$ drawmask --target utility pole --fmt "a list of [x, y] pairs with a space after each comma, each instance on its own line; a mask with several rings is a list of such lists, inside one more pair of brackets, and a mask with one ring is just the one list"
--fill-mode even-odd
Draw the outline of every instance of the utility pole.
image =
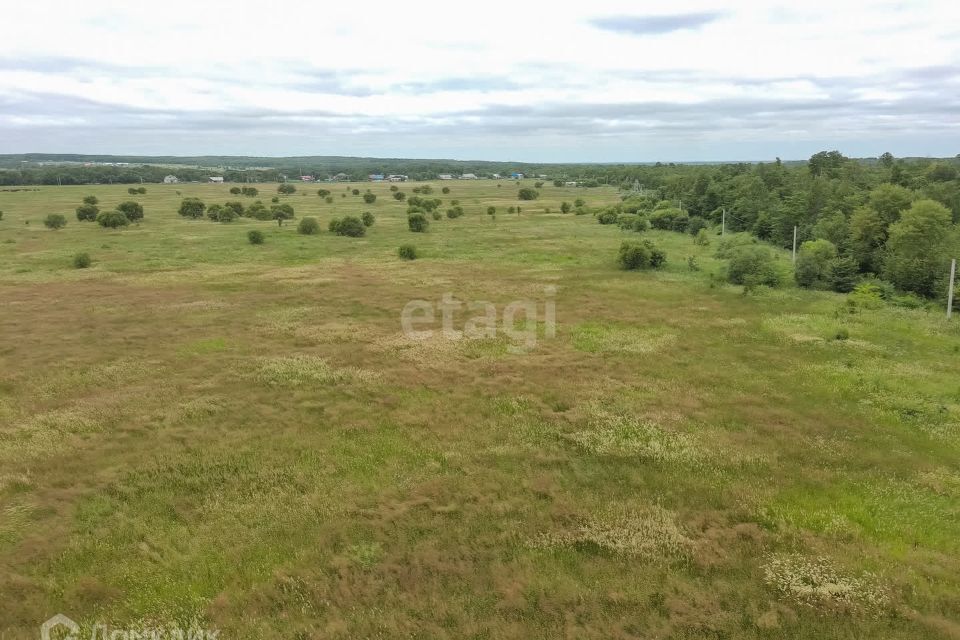
[[951, 318], [953, 305], [955, 279], [956, 273], [956, 259], [952, 259], [951, 264], [949, 283], [948, 294], [947, 312], [946, 313], [948, 321]]
[[797, 240], [797, 225], [794, 226], [793, 239], [792, 262], [794, 263], [796, 262]]
[[722, 211], [721, 238], [725, 235], [725, 208], [723, 208]]

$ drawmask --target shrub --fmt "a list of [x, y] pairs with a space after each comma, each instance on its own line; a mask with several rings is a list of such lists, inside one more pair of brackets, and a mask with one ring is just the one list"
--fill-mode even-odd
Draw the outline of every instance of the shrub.
[[534, 183], [534, 188], [538, 190], [543, 188], [545, 183], [542, 181], [538, 181]]
[[99, 202], [97, 196], [90, 195], [83, 198], [83, 204], [88, 205], [97, 205]]
[[651, 268], [659, 268], [666, 261], [666, 254], [649, 240], [644, 240], [640, 242], [622, 242], [617, 258], [621, 268], [627, 270], [633, 270]]
[[340, 223], [340, 218], [332, 218], [328, 224], [328, 231], [332, 233], [336, 233], [339, 227]]
[[237, 201], [229, 201], [224, 204], [224, 208], [232, 210], [236, 216], [244, 216], [244, 208], [241, 202]]
[[849, 339], [849, 330], [845, 327], [839, 327], [835, 332], [832, 339], [839, 341], [844, 341]]
[[72, 261], [74, 268], [81, 269], [88, 268], [91, 264], [91, 260], [90, 255], [84, 252], [74, 254]]
[[560, 209], [561, 213], [566, 214], [570, 212], [572, 208], [569, 202], [563, 201], [560, 206]]
[[221, 223], [230, 223], [236, 220], [238, 215], [234, 209], [225, 206], [221, 208], [221, 209], [217, 218], [217, 221]]
[[100, 210], [96, 205], [90, 204], [84, 204], [76, 209], [76, 216], [79, 221], [95, 221]]
[[320, 189], [317, 191], [317, 195], [322, 198], [325, 198], [331, 195], [331, 191], [327, 189]]
[[858, 265], [856, 260], [848, 256], [834, 259], [829, 265], [827, 279], [829, 286], [833, 291], [841, 293], [847, 293], [852, 292], [857, 283]]
[[528, 201], [536, 200], [539, 196], [539, 192], [535, 189], [528, 187], [523, 187], [518, 192], [518, 199]]
[[420, 193], [424, 195], [429, 195], [433, 193], [433, 187], [430, 185], [422, 185], [420, 188]]
[[780, 276], [776, 269], [773, 256], [767, 248], [755, 245], [742, 245], [733, 250], [730, 255], [727, 273], [728, 280], [732, 283], [750, 287], [758, 285], [777, 286], [780, 281]]
[[259, 220], [272, 220], [272, 213], [266, 208], [262, 202], [257, 201], [247, 209], [247, 216]]
[[353, 216], [347, 216], [339, 220], [334, 231], [337, 235], [352, 237], [360, 237], [364, 236], [366, 232], [366, 228], [360, 218]]
[[229, 193], [233, 195], [239, 195], [242, 193], [242, 189], [238, 186], [234, 186], [229, 189]]
[[445, 186], [441, 190], [443, 194], [449, 194], [450, 192], [450, 188]]
[[459, 206], [454, 206], [446, 211], [447, 218], [453, 219], [458, 218], [462, 216], [464, 212], [463, 208]]
[[178, 213], [182, 216], [196, 219], [203, 216], [206, 206], [200, 199], [193, 197], [189, 197], [182, 200]]
[[434, 221], [435, 220], [439, 220], [442, 218], [442, 214], [439, 211], [435, 210], [430, 213]]
[[287, 183], [283, 183], [278, 187], [277, 192], [282, 195], [288, 195], [292, 194], [296, 192], [296, 187], [292, 184]]
[[689, 224], [689, 218], [686, 212], [670, 207], [672, 208], [663, 208], [654, 210], [650, 215], [650, 225], [656, 229], [680, 231], [685, 231]]
[[415, 213], [408, 216], [408, 226], [411, 232], [425, 232], [429, 226], [429, 222], [425, 216], [421, 213]]
[[103, 211], [99, 213], [96, 220], [99, 225], [106, 228], [121, 228], [129, 225], [130, 221], [124, 213], [114, 210], [116, 211]]
[[282, 226], [283, 222], [294, 218], [295, 216], [294, 210], [292, 206], [286, 203], [282, 204], [272, 205], [270, 209], [271, 218], [278, 222], [278, 226]]
[[706, 229], [709, 225], [706, 219], [700, 216], [689, 216], [687, 227], [687, 232], [694, 236], [695, 236], [702, 230]]
[[351, 190], [352, 195], [356, 196], [360, 195], [360, 190], [355, 188]]
[[142, 186], [136, 189], [137, 193], [142, 195], [147, 193], [147, 189], [144, 187]]
[[388, 188], [392, 192], [397, 192], [399, 188], [397, 185], [392, 185]]
[[598, 214], [597, 217], [598, 222], [603, 225], [614, 224], [617, 222], [618, 214], [613, 210], [609, 209], [605, 209]]
[[581, 198], [577, 198], [574, 202], [574, 207], [578, 207], [577, 208], [586, 206], [585, 205], [585, 201]]
[[253, 187], [246, 186], [241, 188], [241, 194], [248, 197], [256, 197], [259, 193], [257, 188]]
[[366, 227], [370, 227], [374, 225], [375, 221], [375, 216], [370, 212], [364, 212], [361, 217], [362, 222]]
[[798, 251], [795, 267], [794, 276], [797, 283], [802, 287], [825, 287], [829, 276], [830, 263], [837, 258], [837, 250], [834, 244], [824, 239], [815, 240], [803, 242]]
[[135, 188], [131, 187], [132, 188], [128, 188], [128, 194], [132, 195], [136, 195], [138, 192], [139, 191]]
[[263, 244], [265, 240], [265, 236], [263, 232], [259, 230], [251, 230], [247, 232], [247, 237], [250, 244], [257, 245]]
[[297, 227], [297, 232], [306, 235], [312, 235], [318, 233], [320, 229], [320, 226], [316, 219], [312, 217], [303, 217], [300, 221]]
[[375, 194], [367, 192], [363, 194], [363, 199], [366, 204], [371, 204], [375, 202], [377, 198]]
[[395, 191], [393, 194], [394, 199], [399, 201], [403, 201], [406, 197], [406, 193], [399, 191]]
[[134, 201], [126, 201], [121, 203], [117, 206], [117, 210], [123, 213], [131, 222], [135, 222], [144, 218], [144, 211], [142, 205]]
[[328, 196], [324, 199], [327, 204], [332, 204], [334, 200], [335, 199], [331, 196]]
[[216, 204], [212, 204], [207, 209], [206, 214], [209, 219], [213, 221], [219, 221], [220, 214], [223, 209], [222, 205]]
[[275, 196], [271, 198], [271, 203], [273, 203], [275, 204], [280, 202], [280, 200], [278, 196]]
[[557, 179], [553, 181], [553, 186], [559, 188], [564, 186], [564, 182], [559, 179]]
[[708, 246], [710, 243], [709, 235], [706, 229], [700, 229], [697, 233], [694, 238], [694, 244], [701, 246]]
[[55, 230], [63, 228], [67, 222], [65, 217], [60, 214], [49, 214], [44, 220], [44, 224], [47, 228]]
[[509, 206], [511, 207], [508, 207], [508, 213], [510, 214], [514, 214], [516, 210], [517, 209], [513, 206]]
[[403, 244], [398, 249], [398, 255], [401, 259], [408, 260], [415, 260], [417, 256], [415, 247], [410, 244]]

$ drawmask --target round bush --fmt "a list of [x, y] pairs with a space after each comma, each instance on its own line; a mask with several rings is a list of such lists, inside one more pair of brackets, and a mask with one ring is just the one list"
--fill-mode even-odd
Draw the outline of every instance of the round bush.
[[131, 222], [135, 222], [144, 218], [144, 210], [141, 204], [134, 201], [125, 201], [117, 206], [117, 210], [123, 213]]
[[83, 198], [83, 204], [88, 205], [97, 205], [99, 202], [96, 196], [91, 195]]
[[539, 192], [535, 189], [528, 187], [523, 187], [518, 192], [518, 199], [523, 200], [536, 200], [539, 196]]
[[82, 252], [74, 255], [72, 262], [74, 268], [81, 269], [88, 268], [91, 264], [91, 259], [88, 253]]
[[130, 222], [126, 215], [119, 211], [103, 211], [98, 214], [96, 221], [99, 225], [106, 228], [119, 228], [126, 227]]
[[449, 194], [450, 192], [450, 188], [445, 186], [441, 190], [443, 194]]
[[263, 232], [259, 230], [251, 230], [247, 232], [247, 237], [250, 244], [257, 245], [263, 244], [265, 240], [265, 236]]
[[410, 244], [403, 244], [398, 249], [398, 255], [401, 259], [408, 260], [415, 260], [417, 256], [415, 247]]
[[293, 184], [284, 183], [279, 186], [277, 190], [279, 194], [288, 195], [292, 194], [296, 192], [296, 188]]
[[361, 237], [365, 235], [366, 229], [361, 219], [354, 216], [346, 216], [338, 221], [335, 231], [336, 235], [352, 237]]
[[312, 217], [304, 217], [299, 221], [297, 228], [298, 233], [306, 235], [313, 235], [319, 232], [320, 226], [317, 220]]
[[63, 215], [59, 214], [49, 214], [44, 220], [44, 224], [47, 228], [55, 230], [63, 228], [67, 223], [66, 219]]
[[749, 286], [764, 285], [775, 287], [780, 283], [780, 277], [775, 267], [774, 259], [770, 251], [763, 247], [752, 245], [742, 245], [734, 249], [730, 256], [727, 273], [730, 283]]
[[88, 204], [84, 204], [76, 209], [76, 216], [79, 221], [88, 221], [92, 222], [95, 221], [100, 210], [96, 205]]
[[496, 211], [496, 207], [494, 206], [488, 206], [487, 210], [486, 211], [487, 214], [492, 216], [495, 215]]
[[365, 226], [370, 227], [375, 223], [375, 216], [370, 212], [364, 212], [361, 217], [362, 221]]
[[433, 220], [439, 220], [442, 218], [442, 214], [438, 211], [437, 210], [433, 210], [431, 214]]
[[640, 242], [622, 242], [617, 258], [621, 268], [627, 270], [633, 270], [651, 268], [659, 268], [666, 261], [666, 254], [649, 240], [644, 240]]
[[377, 198], [376, 194], [370, 193], [368, 192], [363, 195], [363, 199], [366, 204], [371, 204], [375, 202]]
[[200, 199], [193, 197], [189, 197], [182, 200], [178, 213], [182, 216], [194, 219], [201, 218], [204, 214], [206, 206]]
[[408, 226], [411, 232], [425, 232], [429, 225], [428, 219], [421, 213], [415, 213], [408, 216]]

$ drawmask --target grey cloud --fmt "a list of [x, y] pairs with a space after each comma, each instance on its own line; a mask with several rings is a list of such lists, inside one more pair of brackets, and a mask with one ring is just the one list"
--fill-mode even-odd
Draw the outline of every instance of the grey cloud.
[[596, 18], [590, 21], [592, 25], [603, 30], [634, 35], [657, 35], [687, 29], [695, 29], [716, 21], [725, 15], [721, 12], [696, 12], [691, 13], [651, 16], [628, 16], [624, 15]]

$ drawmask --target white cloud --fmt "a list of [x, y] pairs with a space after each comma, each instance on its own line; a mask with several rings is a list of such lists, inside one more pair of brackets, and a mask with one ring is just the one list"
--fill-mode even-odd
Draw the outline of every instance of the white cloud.
[[47, 151], [99, 152], [430, 155], [555, 160], [673, 160], [791, 156], [834, 146], [856, 154], [876, 154], [888, 148], [899, 154], [956, 154], [960, 91], [960, 46], [950, 30], [958, 16], [952, 2], [937, 0], [911, 3], [814, 1], [790, 4], [674, 2], [666, 9], [624, 0], [599, 0], [569, 8], [551, 3], [486, 2], [472, 5], [433, 1], [400, 6], [393, 2], [317, 3], [275, 12], [262, 3], [169, 1], [160, 5], [38, 0], [5, 8], [7, 30], [0, 46], [0, 152]]

